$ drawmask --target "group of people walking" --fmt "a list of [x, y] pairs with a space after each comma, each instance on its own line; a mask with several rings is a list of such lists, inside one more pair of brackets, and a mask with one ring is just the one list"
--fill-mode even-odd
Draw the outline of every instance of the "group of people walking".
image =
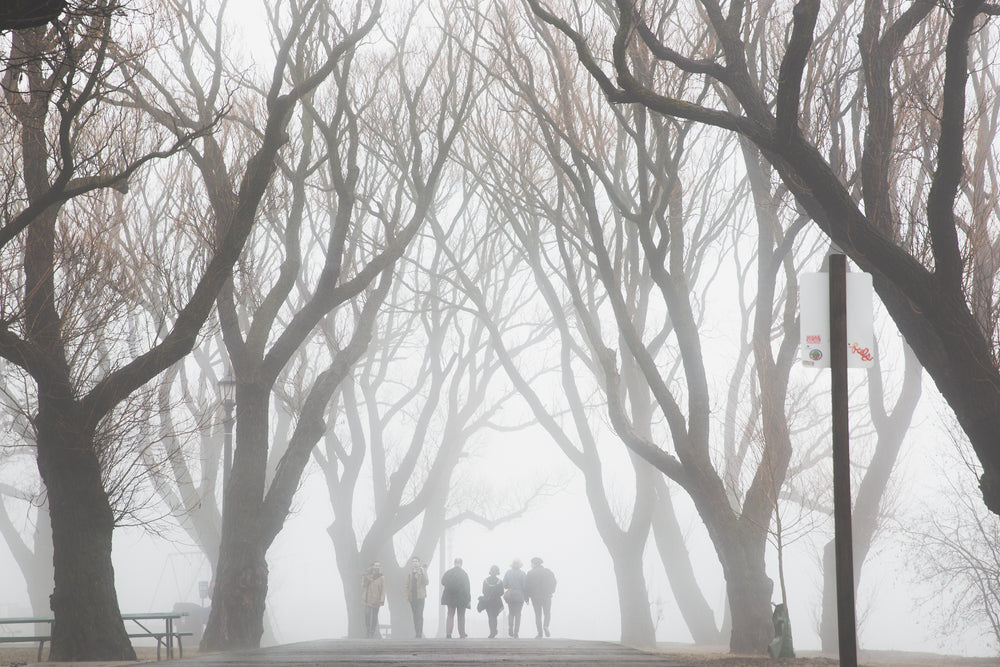
[[[544, 566], [542, 558], [534, 557], [531, 561], [531, 569], [525, 572], [521, 561], [515, 558], [501, 579], [498, 565], [492, 565], [482, 585], [482, 593], [478, 598], [477, 610], [487, 612], [490, 633], [488, 638], [495, 638], [498, 633], [498, 617], [506, 606], [508, 610], [508, 637], [519, 638], [522, 609], [527, 602], [534, 608], [537, 638], [550, 637], [551, 602], [556, 586], [556, 579], [552, 571]], [[451, 639], [456, 628], [459, 638], [466, 638], [466, 610], [471, 608], [471, 583], [461, 558], [456, 558], [453, 567], [444, 573], [441, 580], [442, 589], [441, 604], [447, 607], [446, 626], [446, 637]], [[378, 610], [385, 603], [385, 584], [379, 563], [373, 563], [362, 579], [362, 599], [365, 606], [365, 620], [367, 637], [379, 638]], [[405, 586], [405, 594], [412, 610], [416, 638], [423, 638], [423, 615], [429, 581], [425, 565], [417, 558], [412, 558]]]

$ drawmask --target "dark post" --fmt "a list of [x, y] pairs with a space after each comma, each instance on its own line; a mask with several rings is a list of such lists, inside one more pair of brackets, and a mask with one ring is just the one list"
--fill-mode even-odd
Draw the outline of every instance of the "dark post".
[[847, 362], [846, 257], [841, 254], [832, 254], [829, 259], [831, 393], [832, 397], [832, 435], [836, 573], [840, 664], [844, 667], [857, 667], [857, 650], [854, 585], [849, 431]]

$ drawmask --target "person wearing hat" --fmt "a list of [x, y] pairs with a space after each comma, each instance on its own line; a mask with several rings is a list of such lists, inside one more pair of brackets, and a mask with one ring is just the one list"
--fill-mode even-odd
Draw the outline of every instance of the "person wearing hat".
[[551, 614], [551, 599], [556, 587], [556, 579], [552, 571], [542, 565], [543, 560], [537, 556], [531, 559], [532, 568], [525, 576], [524, 590], [526, 599], [530, 601], [534, 609], [537, 633], [536, 638], [550, 637], [549, 627]]
[[512, 561], [510, 569], [505, 574], [503, 578], [504, 591], [503, 598], [508, 604], [508, 636], [518, 639], [522, 610], [525, 599], [525, 573], [522, 569], [522, 562], [516, 558]]

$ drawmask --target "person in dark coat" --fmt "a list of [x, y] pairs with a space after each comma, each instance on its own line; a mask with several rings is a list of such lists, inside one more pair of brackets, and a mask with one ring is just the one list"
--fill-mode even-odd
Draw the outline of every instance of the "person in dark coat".
[[531, 559], [532, 569], [525, 574], [525, 596], [532, 604], [535, 614], [537, 633], [536, 638], [550, 637], [549, 625], [551, 614], [551, 599], [556, 587], [556, 579], [552, 571], [544, 567], [542, 559], [537, 556]]
[[490, 567], [489, 575], [483, 582], [479, 608], [487, 612], [490, 632], [489, 638], [495, 638], [497, 635], [497, 618], [499, 614], [504, 608], [502, 598], [504, 588], [503, 581], [499, 578], [500, 569], [496, 564]]
[[503, 576], [503, 582], [505, 590], [503, 598], [508, 604], [508, 636], [518, 639], [521, 614], [525, 599], [525, 573], [522, 569], [522, 562], [516, 558], [512, 561], [510, 569]]
[[454, 567], [445, 572], [441, 579], [442, 589], [442, 595], [441, 604], [447, 606], [448, 610], [446, 622], [446, 637], [451, 639], [454, 626], [456, 611], [458, 616], [458, 632], [460, 638], [466, 638], [465, 625], [465, 612], [471, 605], [471, 589], [470, 580], [467, 574], [462, 568], [462, 558], [455, 558]]

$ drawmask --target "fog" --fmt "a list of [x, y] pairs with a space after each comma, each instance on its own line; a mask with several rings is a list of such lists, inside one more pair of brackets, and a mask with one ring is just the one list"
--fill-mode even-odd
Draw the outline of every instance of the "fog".
[[[512, 477], [492, 480], [503, 490], [505, 484], [530, 484], [541, 476], [569, 482], [557, 494], [540, 499], [525, 517], [491, 530], [466, 524], [447, 532], [446, 558], [463, 557], [475, 591], [493, 563], [505, 570], [513, 558], [542, 557], [559, 581], [553, 604], [553, 637], [618, 641], [620, 620], [611, 559], [596, 532], [580, 482], [540, 431], [480, 444], [474, 465], [479, 472], [494, 469], [511, 457], [524, 467], [505, 467]], [[335, 557], [325, 530], [332, 518], [321, 476], [308, 473], [296, 499], [294, 512], [268, 556], [271, 577], [266, 616], [276, 644], [346, 636], [347, 626], [342, 587], [334, 566]], [[875, 556], [865, 563], [863, 583], [858, 594], [859, 648], [992, 655], [988, 642], [973, 627], [963, 633], [942, 624], [942, 612], [934, 605], [915, 604], [935, 589], [920, 584], [912, 567], [913, 554], [894, 536], [882, 538]], [[198, 584], [211, 575], [208, 564], [195, 546], [186, 543], [180, 531], [167, 527], [165, 536], [155, 536], [140, 528], [117, 530], [113, 554], [122, 611], [170, 610], [176, 602], [201, 603]], [[821, 585], [815, 540], [804, 540], [790, 546], [786, 561], [793, 636], [799, 650], [818, 650], [817, 620]], [[934, 443], [943, 442], [934, 413], [925, 411], [916, 430], [924, 437], [910, 441], [895, 482], [902, 489], [894, 504], [903, 512], [926, 501], [922, 488], [934, 488], [937, 462], [953, 455]], [[699, 580], [716, 609], [719, 622], [726, 593], [718, 560], [690, 504], [680, 502], [685, 530]], [[658, 641], [686, 643], [691, 641], [656, 556], [651, 554], [645, 566]], [[6, 549], [0, 550], [0, 565], [7, 574], [0, 580], [0, 616], [29, 615], [30, 607], [16, 565]], [[441, 553], [425, 554], [431, 580], [425, 618], [427, 636], [443, 636], [438, 602]], [[470, 636], [486, 636], [486, 616], [470, 610], [467, 619]], [[769, 556], [771, 572], [776, 568], [773, 549]], [[531, 628], [530, 610], [525, 610], [525, 622]], [[409, 551], [399, 550], [400, 561], [408, 557]], [[379, 621], [392, 621], [385, 610]]]
[[[748, 582], [755, 613], [733, 614], [761, 625], [763, 577], [773, 583], [772, 605], [787, 597], [796, 649], [820, 650], [824, 549], [832, 536], [829, 446], [829, 372], [793, 363], [798, 336], [796, 275], [818, 269], [831, 244], [788, 185], [713, 121], [681, 127], [638, 104], [611, 105], [560, 34], [537, 40], [539, 24], [487, 20], [473, 8], [421, 5], [410, 18], [387, 8], [376, 31], [362, 31], [369, 6], [360, 2], [355, 25], [318, 13], [300, 24], [277, 11], [297, 69], [268, 75], [276, 60], [258, 45], [270, 39], [260, 8], [226, 19], [237, 34], [231, 63], [194, 39], [197, 67], [218, 68], [234, 99], [205, 99], [196, 66], [175, 79], [122, 94], [153, 97], [166, 89], [211, 116], [225, 106], [216, 144], [191, 167], [184, 152], [160, 163], [114, 198], [118, 239], [150, 239], [151, 269], [122, 268], [146, 279], [109, 323], [87, 310], [71, 356], [80, 393], [159, 341], [184, 294], [183, 273], [215, 256], [212, 235], [233, 219], [245, 180], [263, 179], [249, 219], [258, 218], [187, 359], [145, 377], [144, 396], [102, 418], [114, 436], [99, 442], [105, 485], [121, 524], [113, 533], [113, 562], [121, 611], [171, 610], [178, 603], [206, 605], [213, 583], [231, 600], [241, 557], [266, 559], [265, 644], [359, 635], [356, 581], [375, 556], [402, 566], [413, 554], [430, 565], [425, 634], [442, 636], [439, 577], [461, 557], [475, 595], [490, 566], [541, 557], [559, 580], [553, 603], [553, 637], [623, 640], [619, 586], [643, 583], [657, 642], [694, 641], [668, 576], [653, 510], [670, 509], [679, 529], [668, 546], [682, 545], [716, 627], [728, 629], [722, 539], [713, 544], [707, 527], [734, 535], [730, 584]], [[927, 371], [914, 385], [913, 360], [885, 305], [875, 303], [878, 369], [849, 373], [855, 494], [870, 470], [890, 416], [908, 425], [884, 492], [863, 507], [866, 532], [857, 602], [859, 647], [993, 656], [998, 636], [930, 544], [946, 549], [970, 538], [957, 528], [984, 512], [971, 445]], [[0, 483], [12, 534], [29, 535], [42, 496], [30, 417], [40, 401], [29, 369], [3, 365], [4, 424], [11, 424]], [[0, 616], [35, 614], [12, 550], [0, 546]], [[335, 51], [325, 40], [358, 29], [341, 70], [316, 65]], [[177, 74], [166, 43], [146, 76]], [[23, 285], [3, 284], [1, 307], [17, 313]], [[301, 98], [276, 95], [290, 82], [319, 81]], [[265, 164], [254, 152], [263, 137], [282, 137]], [[486, 617], [470, 611], [470, 635], [486, 636]], [[86, 290], [60, 284], [71, 309]], [[516, 36], [525, 62], [503, 60]], [[632, 519], [646, 547], [634, 561]], [[176, 15], [177, 29], [213, 19]], [[224, 444], [236, 447], [236, 464], [225, 470]], [[235, 397], [221, 398], [222, 377], [233, 379]], [[627, 562], [642, 568], [642, 579], [621, 576]], [[533, 636], [532, 611], [525, 609], [523, 636]], [[901, 397], [920, 397], [911, 420]], [[79, 270], [97, 284], [103, 266]], [[86, 221], [87, 205], [72, 202], [71, 212]], [[753, 557], [766, 540], [764, 573]], [[847, 28], [829, 39], [855, 42]], [[986, 515], [986, 532], [996, 531], [997, 516]]]

